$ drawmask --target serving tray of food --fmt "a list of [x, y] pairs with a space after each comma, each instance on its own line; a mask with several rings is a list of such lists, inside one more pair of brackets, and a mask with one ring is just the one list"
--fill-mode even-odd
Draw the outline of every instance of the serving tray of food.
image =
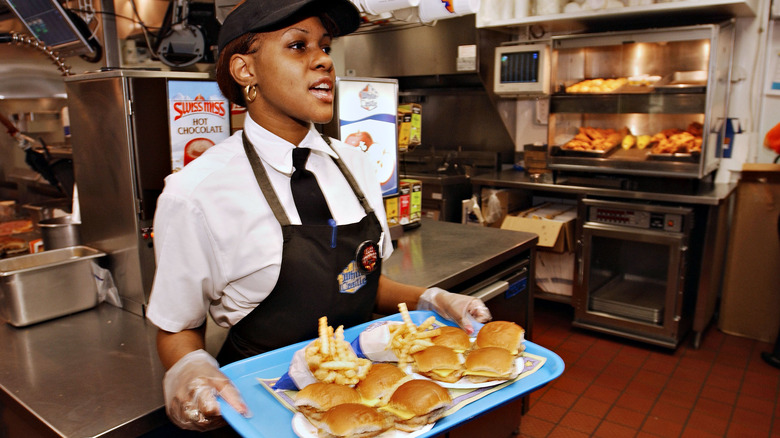
[[[318, 341], [309, 340], [223, 366], [222, 370], [239, 390], [252, 415], [245, 418], [220, 399], [223, 418], [243, 437], [301, 437], [316, 436], [316, 431], [295, 408], [297, 390], [280, 389], [278, 383], [292, 374], [291, 362]], [[452, 401], [443, 417], [421, 429], [411, 432], [389, 429], [379, 437], [423, 437], [436, 436], [473, 418], [542, 387], [562, 374], [565, 365], [557, 354], [529, 341], [523, 341], [523, 369], [515, 372], [510, 379], [495, 385], [475, 385], [471, 388], [448, 388]], [[390, 324], [408, 319], [419, 326], [434, 318], [439, 325], [454, 325], [434, 312], [428, 311], [412, 311], [393, 315], [343, 330], [343, 340], [353, 343], [365, 332], [383, 323]], [[428, 382], [424, 377], [416, 376], [414, 380]]]

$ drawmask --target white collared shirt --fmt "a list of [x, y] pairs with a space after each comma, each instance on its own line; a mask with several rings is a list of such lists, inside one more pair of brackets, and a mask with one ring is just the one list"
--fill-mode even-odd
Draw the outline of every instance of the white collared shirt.
[[[208, 311], [219, 325], [226, 327], [234, 325], [267, 297], [277, 283], [282, 256], [282, 230], [261, 192], [243, 148], [241, 131], [213, 147], [180, 171], [167, 177], [164, 190], [158, 199], [154, 221], [154, 242], [157, 267], [146, 318], [164, 331], [174, 332], [197, 327], [204, 323]], [[312, 149], [306, 168], [315, 174], [337, 224], [356, 223], [365, 216], [365, 212], [345, 178], [330, 156], [336, 156], [312, 125], [308, 134], [298, 146]], [[263, 163], [273, 187], [292, 224], [301, 224], [290, 189], [293, 145], [259, 126], [247, 116], [244, 129]], [[380, 245], [383, 259], [389, 257], [392, 251], [381, 190], [373, 169], [360, 150], [333, 139], [334, 147], [357, 181], [382, 225], [384, 233]]]

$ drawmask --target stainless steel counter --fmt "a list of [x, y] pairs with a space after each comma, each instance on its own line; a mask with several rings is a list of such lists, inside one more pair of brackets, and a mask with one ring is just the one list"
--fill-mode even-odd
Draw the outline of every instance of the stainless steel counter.
[[[24, 328], [16, 328], [0, 321], [0, 436], [136, 437], [169, 423], [165, 416], [161, 382], [164, 372], [156, 352], [156, 327], [138, 315], [106, 304], [101, 304], [97, 308]], [[535, 246], [537, 235], [428, 220], [419, 228], [405, 233], [399, 240], [396, 251], [384, 266], [384, 272], [392, 278], [417, 285], [446, 287], [461, 281], [477, 269], [486, 269]]]
[[433, 220], [424, 218], [420, 227], [406, 232], [398, 240], [394, 254], [383, 265], [383, 274], [394, 280], [415, 285], [448, 289], [472, 277], [477, 273], [483, 272], [535, 247], [538, 238], [536, 234], [475, 226]]
[[472, 185], [477, 188], [481, 186], [491, 186], [529, 190], [543, 192], [550, 192], [577, 195], [584, 195], [641, 200], [700, 205], [718, 205], [732, 194], [736, 188], [736, 183], [712, 183], [703, 182], [695, 189], [682, 188], [666, 187], [662, 190], [633, 190], [614, 188], [594, 187], [581, 184], [574, 184], [563, 181], [553, 183], [532, 181], [524, 172], [510, 169], [497, 172], [478, 175], [471, 178]]
[[164, 372], [156, 353], [156, 327], [139, 316], [107, 304], [101, 304], [97, 308], [24, 328], [15, 328], [3, 322], [0, 326], [0, 436], [59, 436], [68, 437], [137, 436], [168, 422], [163, 409], [162, 380]]

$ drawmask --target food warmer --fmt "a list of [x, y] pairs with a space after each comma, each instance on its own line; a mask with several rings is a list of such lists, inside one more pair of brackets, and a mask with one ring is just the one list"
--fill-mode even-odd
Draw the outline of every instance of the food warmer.
[[548, 166], [554, 170], [701, 179], [713, 173], [718, 167], [722, 134], [728, 103], [734, 27], [733, 21], [723, 23], [634, 31], [558, 36], [552, 38], [550, 110], [548, 136]]

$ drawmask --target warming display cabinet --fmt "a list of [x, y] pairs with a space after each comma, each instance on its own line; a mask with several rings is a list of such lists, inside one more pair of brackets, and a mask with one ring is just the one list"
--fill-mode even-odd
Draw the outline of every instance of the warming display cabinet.
[[561, 36], [552, 38], [550, 110], [548, 132], [548, 166], [555, 170], [702, 179], [718, 168], [720, 145], [728, 103], [734, 28], [733, 20], [725, 23], [644, 30]]

